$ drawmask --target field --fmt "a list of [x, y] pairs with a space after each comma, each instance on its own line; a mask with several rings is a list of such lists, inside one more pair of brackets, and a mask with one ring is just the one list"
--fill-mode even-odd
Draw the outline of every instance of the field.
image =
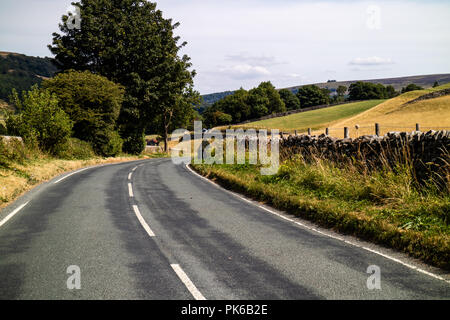
[[[389, 100], [367, 111], [345, 120], [334, 123], [330, 126], [340, 129], [330, 132], [332, 136], [343, 137], [343, 127], [350, 127], [350, 137], [355, 137], [367, 134], [374, 134], [374, 123], [380, 123], [380, 134], [384, 134], [390, 131], [411, 131], [415, 130], [415, 124], [419, 122], [421, 131], [443, 129], [450, 130], [450, 96], [448, 95], [432, 99], [420, 101], [405, 105], [405, 103], [428, 93], [445, 89], [450, 88], [450, 83], [442, 86], [432, 89], [414, 91], [403, 94], [395, 98]], [[357, 124], [360, 128], [358, 130], [354, 129]]]
[[386, 100], [370, 100], [368, 101], [350, 103], [327, 108], [299, 113], [286, 116], [249, 123], [238, 127], [265, 128], [269, 129], [272, 128], [292, 132], [296, 130], [303, 132], [309, 128], [316, 129], [325, 128], [328, 123], [336, 120], [348, 118], [372, 108], [377, 105], [385, 101]]

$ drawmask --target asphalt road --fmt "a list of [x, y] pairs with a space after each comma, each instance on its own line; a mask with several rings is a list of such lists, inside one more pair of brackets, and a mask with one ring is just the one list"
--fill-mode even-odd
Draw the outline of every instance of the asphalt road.
[[[450, 284], [381, 255], [333, 238], [284, 219], [215, 186], [196, 175], [181, 165], [175, 166], [168, 158], [141, 161], [96, 167], [56, 178], [27, 194], [0, 213], [0, 299], [297, 299], [450, 299]], [[366, 269], [371, 265], [379, 266], [381, 290], [368, 290]], [[68, 266], [79, 266], [81, 289], [68, 289]]]

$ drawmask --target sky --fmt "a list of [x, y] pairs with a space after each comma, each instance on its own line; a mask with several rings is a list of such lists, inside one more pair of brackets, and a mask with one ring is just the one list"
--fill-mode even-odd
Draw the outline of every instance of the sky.
[[[157, 2], [165, 17], [181, 23], [176, 32], [187, 45], [180, 53], [190, 55], [196, 73], [195, 87], [202, 94], [245, 88], [249, 89], [264, 81], [270, 81], [278, 88], [335, 80], [354, 80], [440, 73], [450, 73], [450, 1], [436, 0], [423, 1], [413, 0], [375, 1], [335, 0], [164, 0]], [[51, 42], [53, 32], [57, 32], [61, 17], [69, 8], [71, 0], [0, 0], [0, 51], [10, 51], [36, 56], [52, 56], [47, 47]]]

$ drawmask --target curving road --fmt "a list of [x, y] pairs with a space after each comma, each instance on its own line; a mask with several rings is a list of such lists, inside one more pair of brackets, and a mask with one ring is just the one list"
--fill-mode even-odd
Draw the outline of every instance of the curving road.
[[[232, 194], [199, 177], [184, 166], [176, 166], [168, 159], [154, 159], [91, 168], [57, 178], [36, 188], [0, 213], [0, 299], [446, 299], [450, 299], [450, 283], [414, 269], [390, 258], [341, 240], [285, 217]], [[366, 271], [369, 265], [379, 266], [381, 273], [381, 290], [368, 290], [366, 281], [370, 275]], [[81, 289], [68, 290], [68, 266], [79, 266]]]

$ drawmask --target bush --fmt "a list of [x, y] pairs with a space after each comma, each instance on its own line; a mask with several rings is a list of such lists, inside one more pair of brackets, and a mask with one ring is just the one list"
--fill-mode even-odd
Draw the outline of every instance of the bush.
[[0, 135], [7, 135], [7, 131], [6, 126], [2, 123], [0, 123]]
[[130, 154], [141, 154], [145, 149], [145, 135], [139, 132], [134, 132], [136, 133], [129, 133], [126, 138], [123, 142], [123, 151]]
[[88, 71], [81, 72], [79, 71], [69, 70], [43, 82], [43, 87], [56, 94], [60, 99], [60, 105], [74, 122], [73, 131], [73, 136], [77, 138], [91, 143], [96, 153], [103, 156], [108, 156], [115, 155], [120, 152], [116, 149], [121, 143], [115, 130], [123, 98], [124, 91], [123, 87], [113, 82], [102, 76], [94, 74]]
[[73, 159], [82, 160], [93, 158], [95, 155], [94, 151], [90, 143], [80, 140], [76, 138], [69, 138], [67, 143], [60, 147], [60, 148], [57, 152], [57, 156], [60, 158], [69, 160]]
[[58, 102], [58, 98], [47, 90], [39, 89], [34, 85], [31, 90], [22, 94], [21, 100], [14, 89], [12, 96], [12, 100], [19, 113], [15, 115], [10, 115], [6, 120], [8, 132], [11, 134], [21, 136], [26, 144], [32, 148], [37, 146], [43, 151], [53, 154], [65, 144], [70, 136], [73, 123], [65, 112], [59, 108]]
[[123, 141], [118, 132], [114, 131], [109, 131], [105, 131], [97, 132], [97, 136], [95, 142], [94, 148], [97, 152], [97, 153], [107, 157], [111, 157], [116, 156], [122, 152]]
[[27, 148], [22, 141], [16, 138], [12, 138], [7, 141], [4, 137], [0, 137], [0, 167], [8, 168], [11, 163], [15, 163], [24, 164], [25, 161], [33, 157], [37, 157], [39, 153], [38, 150]]

